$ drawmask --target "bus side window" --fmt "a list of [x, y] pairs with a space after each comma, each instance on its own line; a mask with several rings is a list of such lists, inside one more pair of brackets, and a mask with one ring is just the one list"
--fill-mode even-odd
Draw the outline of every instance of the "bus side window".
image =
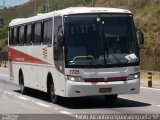
[[26, 44], [28, 45], [32, 43], [32, 25], [30, 24], [29, 23], [26, 27]]
[[19, 44], [22, 45], [24, 44], [25, 38], [24, 31], [25, 33], [24, 29], [25, 31], [25, 26], [20, 26], [19, 31]]
[[24, 28], [24, 45], [26, 43], [27, 35], [27, 25], [25, 25]]
[[52, 42], [52, 28], [53, 24], [52, 26], [53, 23], [51, 18], [50, 20], [48, 20], [44, 21], [44, 25], [43, 38], [43, 43], [46, 44], [51, 44]]
[[62, 26], [62, 17], [60, 16], [56, 16], [54, 19], [54, 44], [58, 43], [57, 42], [58, 36], [57, 37], [58, 33], [57, 35], [58, 29], [59, 28]]
[[17, 45], [18, 41], [18, 27], [14, 27], [13, 34], [13, 45]]
[[13, 43], [13, 28], [9, 28], [9, 45], [12, 45]]
[[20, 27], [18, 25], [17, 30], [17, 44], [19, 44], [19, 29]]
[[41, 31], [42, 26], [42, 23], [41, 22], [37, 22], [36, 24], [35, 22], [34, 31], [34, 37], [33, 41], [34, 39], [33, 43], [36, 44], [40, 44], [41, 42], [42, 36], [41, 38], [42, 34], [41, 36], [42, 32], [41, 34], [42, 30]]

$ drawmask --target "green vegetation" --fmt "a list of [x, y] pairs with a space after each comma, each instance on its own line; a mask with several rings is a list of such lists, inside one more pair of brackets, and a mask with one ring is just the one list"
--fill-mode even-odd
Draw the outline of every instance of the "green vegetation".
[[9, 26], [5, 25], [1, 28], [0, 29], [0, 51], [6, 51], [7, 49], [7, 41], [8, 31], [8, 27]]
[[156, 66], [156, 71], [160, 71], [160, 64]]
[[[112, 7], [128, 9], [134, 14], [135, 23], [137, 27], [142, 29], [144, 31], [145, 37], [145, 44], [141, 47], [149, 49], [152, 48], [159, 49], [160, 43], [160, 0], [95, 0], [94, 3], [95, 6], [104, 7]], [[19, 18], [32, 16], [37, 14], [38, 13], [42, 13], [46, 12], [46, 6], [43, 4], [46, 4], [48, 0], [35, 0], [30, 0], [28, 3], [18, 6], [7, 8], [0, 10], [0, 18], [4, 18], [4, 25], [0, 30], [0, 39], [5, 40], [7, 37], [7, 31], [8, 27], [7, 26], [10, 21], [15, 18]], [[50, 2], [49, 7], [51, 11], [69, 7], [78, 6], [91, 6], [92, 2], [92, 0], [49, 0]], [[5, 46], [4, 45], [0, 45], [0, 47], [1, 47]], [[5, 49], [0, 48], [3, 50]]]
[[145, 37], [145, 45], [143, 45], [143, 48], [147, 48], [148, 49], [152, 48], [159, 49], [160, 41], [160, 7], [160, 1], [158, 0], [97, 0], [96, 5], [97, 6], [111, 7], [115, 7], [129, 9], [134, 15], [135, 22], [137, 27], [142, 29], [144, 31]]
[[0, 38], [2, 38], [2, 39], [7, 37], [8, 33], [8, 27], [9, 26], [5, 25], [0, 29]]

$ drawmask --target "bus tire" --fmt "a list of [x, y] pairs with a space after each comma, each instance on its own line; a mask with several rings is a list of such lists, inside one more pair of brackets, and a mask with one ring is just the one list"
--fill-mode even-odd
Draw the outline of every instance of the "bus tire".
[[19, 79], [20, 90], [21, 94], [24, 94], [22, 95], [26, 94], [26, 87], [24, 85], [24, 79], [23, 74], [20, 74]]
[[56, 104], [59, 103], [59, 95], [58, 97], [55, 93], [55, 90], [53, 81], [52, 79], [49, 90], [50, 96], [52, 103]]
[[114, 105], [115, 104], [118, 97], [117, 93], [116, 95], [106, 95], [104, 96], [106, 101], [108, 105]]

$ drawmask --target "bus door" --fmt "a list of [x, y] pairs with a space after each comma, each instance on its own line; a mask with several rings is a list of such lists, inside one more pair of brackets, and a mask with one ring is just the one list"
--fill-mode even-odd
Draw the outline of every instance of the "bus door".
[[59, 44], [59, 35], [60, 37], [63, 33], [62, 22], [62, 16], [56, 16], [54, 19], [54, 44], [53, 42], [54, 46], [54, 63], [56, 68], [58, 72], [57, 75], [58, 73], [58, 80], [57, 84], [60, 84], [57, 86], [61, 86], [61, 90], [58, 92], [61, 92], [61, 94], [65, 94], [65, 83], [64, 68], [64, 48], [63, 46]]

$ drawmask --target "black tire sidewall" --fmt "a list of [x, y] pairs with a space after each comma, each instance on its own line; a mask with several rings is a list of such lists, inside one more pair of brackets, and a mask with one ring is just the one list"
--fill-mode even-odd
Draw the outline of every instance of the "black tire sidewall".
[[25, 94], [26, 90], [25, 86], [24, 85], [24, 80], [23, 75], [20, 75], [20, 88], [21, 94]]
[[[58, 103], [58, 96], [57, 95], [55, 95], [55, 92], [53, 92], [55, 88], [54, 88], [54, 83], [52, 81], [50, 86], [50, 96], [52, 103], [57, 104]], [[52, 92], [54, 93], [53, 95]], [[53, 90], [53, 91], [52, 91]]]

